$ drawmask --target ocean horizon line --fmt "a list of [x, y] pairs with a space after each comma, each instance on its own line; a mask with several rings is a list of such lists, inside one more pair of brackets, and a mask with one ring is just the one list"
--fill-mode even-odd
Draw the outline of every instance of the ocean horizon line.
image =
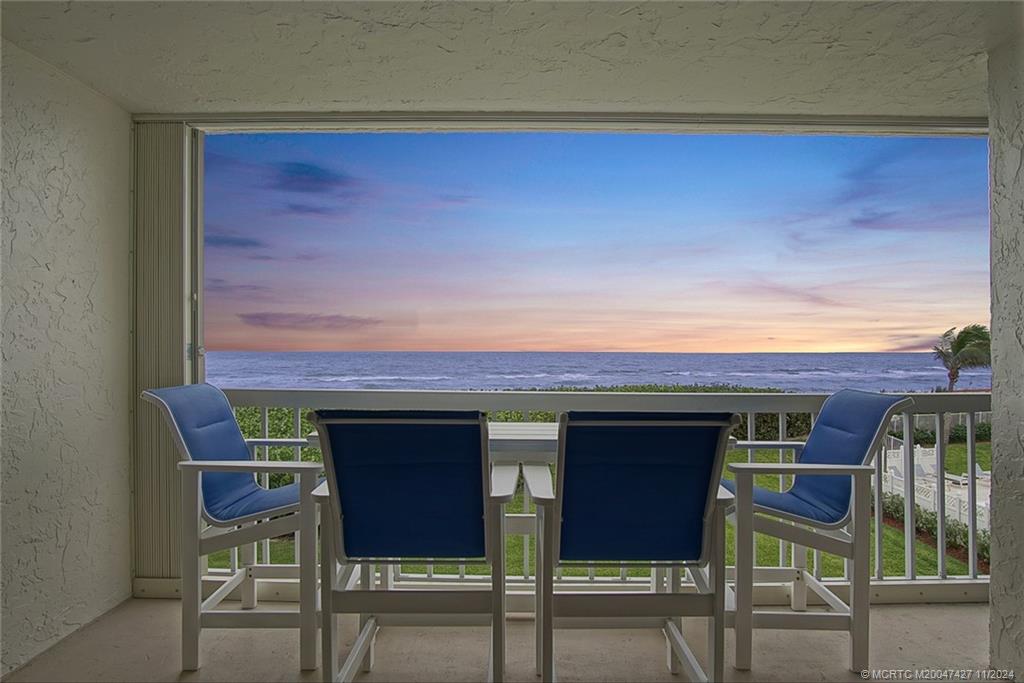
[[794, 355], [856, 355], [871, 354], [894, 355], [910, 355], [933, 354], [931, 350], [909, 351], [904, 350], [882, 351], [731, 351], [727, 352], [715, 351], [630, 351], [608, 350], [597, 351], [553, 350], [259, 350], [211, 348], [207, 347], [205, 351], [215, 353], [280, 354], [401, 354], [489, 354], [512, 353], [547, 354], [593, 354], [668, 355]]

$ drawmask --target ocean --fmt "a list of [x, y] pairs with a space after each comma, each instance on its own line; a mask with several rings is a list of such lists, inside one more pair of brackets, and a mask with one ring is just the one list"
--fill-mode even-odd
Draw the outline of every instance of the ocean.
[[[485, 352], [256, 352], [208, 351], [206, 357], [207, 381], [223, 388], [490, 390], [652, 384], [738, 385], [781, 389], [790, 392], [831, 392], [845, 387], [881, 391], [930, 391], [947, 383], [946, 370], [928, 353], [741, 353], [737, 354], [669, 353]], [[958, 389], [983, 389], [992, 385], [988, 368], [961, 371]]]

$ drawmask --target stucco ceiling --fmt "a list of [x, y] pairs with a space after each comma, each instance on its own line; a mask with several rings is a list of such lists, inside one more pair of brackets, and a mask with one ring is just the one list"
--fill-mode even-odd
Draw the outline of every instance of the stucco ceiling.
[[1013, 27], [1010, 2], [888, 3], [528, 3], [218, 2], [2, 2], [3, 37], [113, 98], [131, 112], [204, 112], [438, 110], [485, 111], [621, 111], [707, 113], [924, 116], [986, 116], [986, 47]]

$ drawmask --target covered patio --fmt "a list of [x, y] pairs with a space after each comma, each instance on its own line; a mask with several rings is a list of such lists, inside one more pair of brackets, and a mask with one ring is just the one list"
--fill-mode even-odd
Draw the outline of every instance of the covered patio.
[[[300, 671], [294, 630], [213, 629], [203, 634], [203, 668], [186, 674], [180, 668], [181, 519], [178, 453], [155, 410], [138, 399], [144, 389], [203, 381], [202, 154], [204, 135], [225, 131], [607, 130], [628, 132], [920, 135], [988, 135], [990, 154], [992, 392], [921, 393], [896, 422], [910, 435], [918, 417], [941, 424], [944, 415], [991, 414], [990, 571], [978, 564], [977, 505], [966, 519], [970, 545], [962, 565], [941, 546], [924, 551], [911, 523], [887, 532], [901, 548], [895, 567], [884, 565], [883, 534], [872, 537], [871, 669], [1024, 669], [1024, 557], [1019, 539], [1024, 528], [1024, 174], [1024, 4], [1018, 2], [649, 4], [609, 3], [232, 3], [4, 2], [3, 17], [3, 594], [3, 680], [320, 680], [317, 671]], [[511, 414], [513, 422], [570, 409], [715, 411], [774, 416], [785, 439], [787, 414], [816, 414], [826, 397], [813, 394], [618, 394], [531, 392], [297, 391], [234, 389], [226, 393], [235, 410], [284, 413], [296, 439], [309, 437], [301, 417], [310, 409], [469, 409]], [[381, 631], [377, 668], [356, 680], [478, 680], [485, 669], [487, 630], [478, 626], [409, 627]], [[627, 631], [611, 627], [557, 633], [561, 680], [679, 680], [665, 666], [665, 639], [657, 628]], [[732, 668], [732, 630], [726, 632], [726, 680], [852, 680], [845, 633], [776, 631], [755, 630], [753, 670]], [[509, 570], [508, 677], [534, 681], [534, 521], [528, 495], [505, 523], [523, 561]], [[945, 491], [916, 488], [914, 438], [900, 444], [904, 520], [914, 520], [916, 496], [942, 511]], [[622, 571], [559, 576], [562, 586], [612, 586], [638, 592], [659, 592], [664, 575], [632, 576]], [[401, 565], [383, 581], [401, 585], [475, 581], [464, 569]], [[260, 609], [294, 609], [299, 595], [294, 579], [261, 587]], [[207, 596], [231, 579], [238, 556], [210, 569], [203, 586]], [[767, 584], [753, 594], [758, 605], [790, 604], [787, 586]], [[815, 556], [814, 579], [846, 591], [846, 570], [826, 571]], [[874, 474], [873, 529], [882, 530], [881, 459]], [[964, 487], [978, 491], [973, 430]], [[697, 649], [705, 639], [702, 618], [682, 625]], [[356, 639], [356, 620], [344, 618], [342, 649]]]
[[[224, 655], [210, 658], [199, 672], [179, 674], [179, 611], [176, 601], [132, 599], [90, 624], [10, 676], [9, 681], [178, 681], [258, 680], [263, 681], [320, 681], [319, 671], [300, 672], [293, 640], [274, 630], [252, 631], [234, 630], [212, 631], [205, 646]], [[987, 643], [984, 638], [963, 638], [963, 633], [981, 633], [987, 628], [988, 608], [985, 604], [947, 604], [943, 605], [881, 605], [872, 610], [872, 667], [880, 670], [949, 669], [988, 669]], [[407, 628], [384, 630], [378, 637], [378, 664], [358, 681], [475, 681], [486, 668], [487, 630], [479, 627]], [[601, 629], [559, 632], [559, 679], [567, 681], [680, 681], [665, 666], [664, 636], [656, 629], [634, 630]], [[754, 640], [755, 670], [743, 672], [726, 665], [726, 681], [864, 680], [846, 669], [847, 647], [845, 633], [765, 631]], [[532, 619], [514, 618], [509, 621], [507, 674], [510, 681], [534, 681]], [[685, 636], [697, 649], [703, 649], [704, 625], [697, 619], [684, 623]], [[356, 635], [356, 619], [350, 619], [341, 630], [342, 648], [350, 647]], [[800, 657], [793, 657], [793, 636], [804, 638]], [[730, 652], [733, 642], [727, 633], [726, 649]]]

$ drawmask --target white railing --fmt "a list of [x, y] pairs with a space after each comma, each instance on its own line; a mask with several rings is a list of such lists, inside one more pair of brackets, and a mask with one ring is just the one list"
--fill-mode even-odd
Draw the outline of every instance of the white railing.
[[[970, 524], [970, 511], [967, 493], [966, 476], [957, 476], [955, 480], [948, 478], [946, 482], [945, 515], [947, 522], [958, 522], [966, 526]], [[929, 482], [924, 484], [915, 483], [915, 501], [918, 507], [929, 512], [938, 513], [937, 506], [936, 483]], [[905, 484], [903, 478], [890, 471], [882, 474], [882, 492], [902, 495]], [[976, 512], [977, 528], [981, 531], [989, 531], [989, 510], [987, 504], [979, 500]], [[984, 483], [983, 479], [979, 477], [979, 483]], [[986, 487], [982, 486], [982, 494]]]
[[[979, 526], [976, 426], [976, 415], [991, 410], [990, 394], [960, 392], [915, 394], [913, 407], [899, 418], [907, 440], [887, 438], [876, 461], [874, 496], [874, 526], [885, 531], [874, 536], [874, 576], [877, 583], [890, 581], [900, 585], [985, 583], [988, 578], [979, 572], [978, 548], [988, 533], [978, 528], [987, 526], [987, 509]], [[790, 432], [792, 417], [809, 414], [811, 423], [827, 394], [728, 393], [611, 393], [544, 391], [479, 391], [287, 390], [231, 389], [225, 391], [239, 414], [244, 428], [251, 428], [255, 410], [260, 433], [246, 436], [303, 437], [304, 413], [311, 409], [470, 409], [490, 412], [493, 420], [514, 421], [549, 419], [566, 410], [656, 410], [736, 412], [747, 416], [747, 439], [754, 440], [757, 417], [768, 415], [774, 429], [771, 439], [798, 439], [804, 435]], [[967, 471], [963, 479], [967, 503], [949, 505], [942, 476], [930, 487], [914, 480], [916, 457], [912, 425], [920, 427], [923, 415], [932, 422], [941, 445], [945, 415], [961, 415], [968, 428]], [[528, 495], [524, 492], [522, 502], [505, 516], [508, 535], [522, 537], [522, 560], [509, 570], [509, 587], [532, 585], [531, 541], [535, 526]], [[614, 583], [658, 590], [665, 578], [622, 568], [615, 570], [590, 568], [579, 572], [566, 572], [557, 579], [580, 586]], [[487, 580], [487, 576], [474, 576], [472, 566], [397, 566], [388, 581], [445, 582]], [[946, 546], [948, 517], [967, 525], [967, 562], [950, 558]], [[939, 541], [921, 555], [915, 525], [917, 507], [936, 513], [936, 528], [928, 533]], [[814, 553], [814, 574], [821, 579], [842, 582], [846, 573], [844, 562]], [[883, 515], [882, 492], [897, 493], [903, 497], [903, 530]], [[897, 489], [884, 463], [893, 461], [888, 451], [895, 444], [900, 450], [902, 472]], [[319, 459], [319, 450], [291, 448], [285, 458]], [[788, 566], [791, 548], [780, 540], [774, 563]], [[749, 459], [771, 457], [783, 461], [792, 458], [791, 452], [749, 453]], [[939, 473], [945, 469], [945, 456], [940, 445], [932, 460]], [[783, 490], [789, 483], [779, 477], [771, 483], [761, 479], [758, 484]], [[765, 564], [767, 539], [761, 539], [759, 564]], [[288, 432], [269, 433], [271, 419]], [[271, 551], [268, 541], [261, 550], [269, 558]], [[264, 448], [259, 457], [271, 457]]]

